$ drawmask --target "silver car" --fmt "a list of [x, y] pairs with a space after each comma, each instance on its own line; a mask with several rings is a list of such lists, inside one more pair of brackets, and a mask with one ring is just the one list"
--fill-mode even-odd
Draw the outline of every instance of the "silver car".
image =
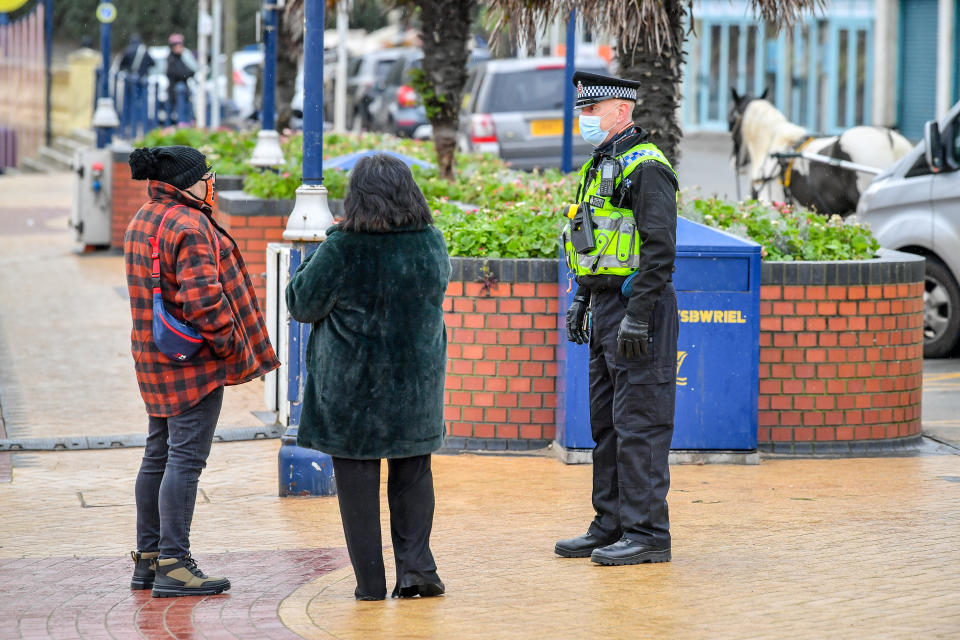
[[[496, 153], [514, 168], [528, 170], [539, 168], [559, 168], [561, 164], [565, 75], [565, 59], [558, 57], [492, 59], [477, 66], [468, 76], [462, 106], [458, 144], [461, 150]], [[574, 117], [573, 164], [576, 169], [585, 161], [594, 148], [580, 138]], [[609, 74], [605, 61], [600, 58], [581, 58], [576, 61], [577, 70]]]
[[924, 356], [929, 357], [943, 357], [951, 354], [960, 340], [960, 198], [960, 102], [954, 106], [942, 121], [927, 123], [924, 140], [898, 162], [879, 175], [861, 196], [855, 219], [870, 224], [876, 237], [884, 247], [926, 256], [926, 273], [924, 323]]

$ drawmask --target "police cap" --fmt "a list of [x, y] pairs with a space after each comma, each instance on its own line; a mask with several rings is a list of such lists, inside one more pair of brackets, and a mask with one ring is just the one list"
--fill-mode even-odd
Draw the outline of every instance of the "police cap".
[[577, 91], [575, 108], [582, 108], [609, 99], [622, 99], [637, 102], [637, 91], [640, 86], [639, 82], [593, 73], [581, 71], [576, 71], [571, 79]]

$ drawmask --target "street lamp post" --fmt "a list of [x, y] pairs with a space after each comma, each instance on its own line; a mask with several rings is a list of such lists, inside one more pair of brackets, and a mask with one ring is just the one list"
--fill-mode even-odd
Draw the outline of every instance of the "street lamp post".
[[[101, 24], [100, 36], [102, 55], [102, 69], [97, 106], [91, 122], [97, 133], [97, 148], [104, 148], [109, 144], [112, 137], [112, 132], [120, 123], [113, 101], [109, 94], [109, 83], [111, 43], [111, 24], [115, 16], [116, 11], [111, 3], [102, 3], [97, 10], [97, 17]], [[110, 6], [104, 8], [104, 4]]]
[[[327, 199], [327, 189], [323, 186], [322, 165], [323, 123], [324, 0], [305, 0], [304, 49], [304, 76], [302, 185], [297, 189], [295, 205], [288, 219], [283, 238], [292, 242], [290, 266], [291, 273], [316, 246], [326, 238], [326, 230], [333, 222]], [[280, 495], [334, 495], [336, 491], [331, 457], [327, 454], [295, 446], [306, 373], [306, 345], [310, 327], [291, 320], [287, 368], [291, 425], [283, 436], [278, 462], [280, 477]]]
[[261, 128], [249, 164], [263, 168], [280, 166], [285, 162], [279, 142], [279, 137], [275, 129], [275, 102], [278, 25], [278, 3], [266, 0], [263, 9], [264, 35], [264, 57], [262, 103], [261, 108]]

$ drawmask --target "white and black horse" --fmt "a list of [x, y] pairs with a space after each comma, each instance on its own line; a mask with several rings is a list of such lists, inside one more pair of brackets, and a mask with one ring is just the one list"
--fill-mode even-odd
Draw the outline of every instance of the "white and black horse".
[[872, 180], [874, 175], [802, 159], [777, 159], [770, 154], [804, 151], [881, 169], [889, 166], [912, 149], [912, 145], [902, 135], [888, 128], [865, 126], [854, 127], [837, 136], [815, 136], [804, 128], [792, 123], [766, 99], [767, 90], [758, 99], [748, 94], [740, 96], [734, 88], [732, 92], [734, 102], [728, 116], [728, 124], [733, 140], [736, 171], [750, 163], [751, 197], [772, 201], [788, 201], [814, 209], [821, 213], [846, 215], [854, 212], [861, 193]]

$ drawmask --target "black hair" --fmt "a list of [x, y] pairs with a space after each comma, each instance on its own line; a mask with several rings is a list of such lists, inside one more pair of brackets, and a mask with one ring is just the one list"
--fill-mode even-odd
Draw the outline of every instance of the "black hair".
[[381, 153], [365, 157], [358, 161], [352, 170], [348, 190], [344, 204], [344, 216], [341, 226], [344, 230], [366, 232], [386, 232], [403, 228], [421, 229], [433, 223], [433, 217], [422, 192], [413, 179], [412, 173], [405, 163], [393, 156]]

